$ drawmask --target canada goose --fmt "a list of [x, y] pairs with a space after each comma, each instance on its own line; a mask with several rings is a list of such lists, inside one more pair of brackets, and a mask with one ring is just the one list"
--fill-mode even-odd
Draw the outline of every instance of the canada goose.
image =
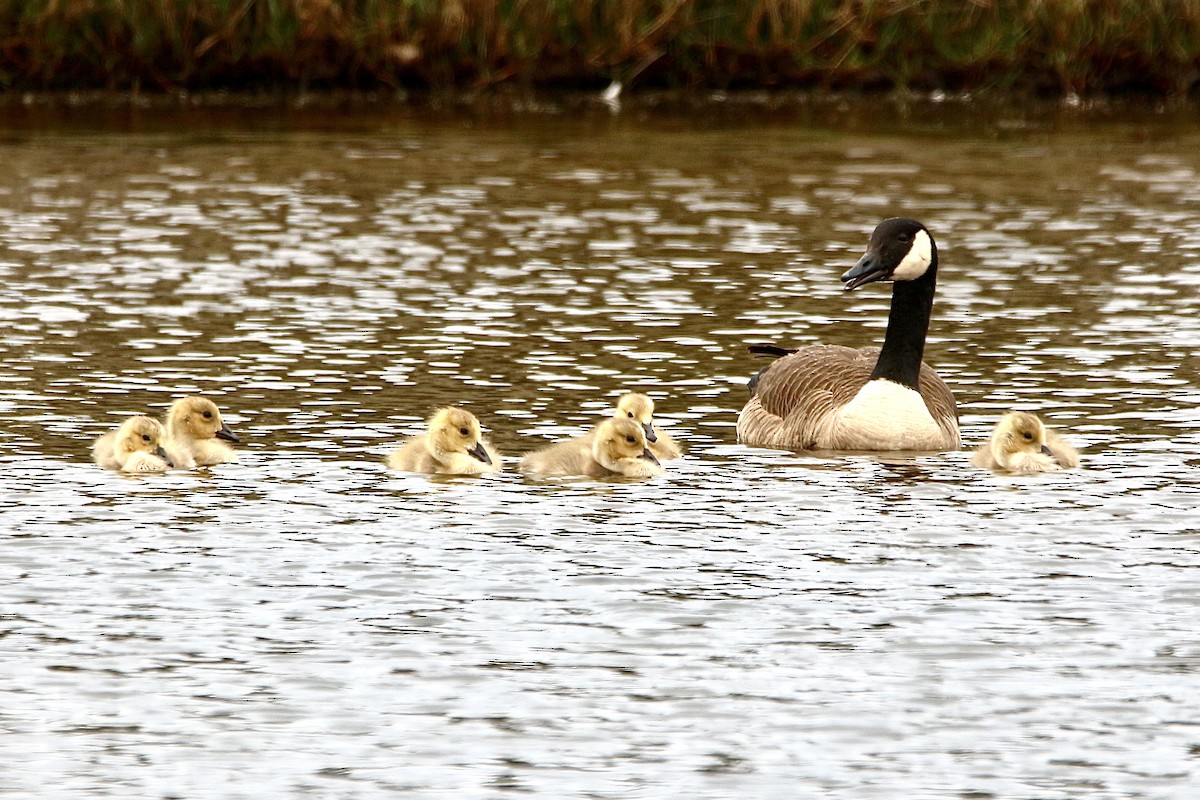
[[552, 476], [569, 476], [604, 477], [616, 474], [631, 477], [649, 477], [663, 474], [664, 470], [647, 446], [644, 427], [627, 417], [614, 417], [602, 422], [588, 436], [571, 439], [525, 455], [520, 465], [521, 472]]
[[223, 421], [220, 411], [212, 401], [200, 396], [189, 396], [181, 399], [172, 404], [166, 415], [166, 440], [164, 445], [176, 467], [188, 469], [198, 466], [208, 466], [236, 459], [236, 453], [226, 442], [239, 443], [239, 438]]
[[[660, 461], [674, 459], [681, 456], [682, 450], [672, 437], [653, 423], [654, 402], [649, 396], [639, 393], [627, 393], [619, 398], [613, 418], [629, 418], [642, 425], [649, 451]], [[590, 444], [591, 438], [595, 433], [595, 429], [581, 438]]]
[[482, 436], [479, 422], [475, 415], [460, 408], [448, 407], [438, 410], [428, 421], [428, 433], [408, 439], [387, 458], [387, 466], [395, 470], [435, 474], [472, 475], [496, 472], [501, 469], [500, 456]]
[[95, 463], [103, 468], [129, 472], [162, 472], [175, 465], [161, 446], [166, 434], [163, 427], [156, 419], [145, 416], [134, 416], [124, 421], [118, 428], [99, 437], [93, 444], [92, 451]]
[[1076, 467], [1079, 463], [1078, 452], [1042, 423], [1038, 416], [1032, 413], [1012, 411], [1004, 415], [997, 424], [988, 442], [977, 449], [971, 459], [972, 465], [1012, 474], [1025, 475]]
[[922, 359], [933, 301], [938, 261], [936, 245], [926, 227], [913, 219], [894, 218], [881, 221], [871, 236], [866, 254], [841, 277], [847, 291], [875, 281], [893, 281], [892, 302], [883, 347], [852, 348], [834, 345], [815, 345], [792, 351], [771, 346], [750, 348], [755, 352], [779, 357], [750, 381], [751, 398], [741, 411], [737, 425], [738, 440], [746, 445], [792, 450], [933, 451], [959, 448], [960, 437], [955, 400], [949, 388]]

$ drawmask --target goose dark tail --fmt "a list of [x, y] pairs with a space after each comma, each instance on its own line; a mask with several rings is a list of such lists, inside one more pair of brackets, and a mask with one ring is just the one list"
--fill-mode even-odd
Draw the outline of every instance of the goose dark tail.
[[775, 358], [779, 358], [797, 352], [797, 348], [788, 349], [775, 345], [767, 344], [765, 345], [752, 345], [748, 346], [748, 350], [753, 354]]
[[[790, 349], [781, 347], [776, 345], [767, 344], [765, 345], [752, 345], [748, 346], [748, 351], [755, 355], [764, 356], [774, 359], [780, 358], [791, 354], [797, 352], [796, 348]], [[760, 379], [764, 372], [768, 369], [770, 365], [759, 370], [747, 383], [747, 387], [751, 396], [755, 395], [757, 386]]]

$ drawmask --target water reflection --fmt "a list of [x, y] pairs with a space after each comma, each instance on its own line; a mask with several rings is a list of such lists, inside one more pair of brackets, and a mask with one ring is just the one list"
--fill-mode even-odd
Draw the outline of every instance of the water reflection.
[[[8, 689], [0, 796], [31, 797], [51, 779], [57, 794], [232, 796], [241, 792], [310, 797], [445, 794], [776, 796], [781, 784], [819, 795], [1184, 797], [1194, 778], [1194, 610], [1200, 453], [1197, 135], [1164, 122], [1149, 139], [1119, 126], [973, 130], [852, 132], [788, 125], [702, 125], [622, 116], [605, 122], [532, 120], [485, 130], [445, 121], [352, 119], [336, 130], [50, 131], [0, 139], [0, 454], [9, 480], [0, 512], [8, 602], [0, 637]], [[1084, 449], [1085, 470], [1018, 480], [978, 473], [966, 452], [908, 458], [779, 453], [736, 446], [733, 426], [755, 364], [748, 342], [864, 344], [883, 336], [887, 291], [844, 294], [837, 280], [881, 216], [904, 210], [930, 225], [944, 260], [927, 355], [958, 395], [966, 443], [980, 442], [1001, 410], [1030, 407]], [[587, 429], [628, 388], [653, 394], [660, 423], [688, 447], [664, 478], [644, 483], [437, 478], [387, 473], [381, 458], [440, 404], [463, 404], [508, 456]], [[178, 395], [210, 394], [243, 438], [239, 463], [145, 479], [104, 473], [86, 462], [89, 441], [129, 412], [161, 411]]]

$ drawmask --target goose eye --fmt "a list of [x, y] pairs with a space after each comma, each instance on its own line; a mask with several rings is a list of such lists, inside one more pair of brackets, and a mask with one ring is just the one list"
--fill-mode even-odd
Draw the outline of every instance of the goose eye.
[[464, 428], [460, 428], [460, 433], [462, 436], [466, 436], [469, 434], [469, 430], [467, 428], [463, 427]]
[[147, 434], [142, 434], [142, 440], [146, 442], [150, 442], [151, 440], [151, 436]]
[[906, 233], [901, 233], [898, 237], [899, 241], [903, 243], [908, 243], [911, 237]]
[[1033, 435], [1032, 433], [1028, 431], [1023, 433], [1023, 437], [1027, 440], [1031, 440], [1033, 439]]
[[625, 437], [626, 441], [631, 444], [635, 442], [635, 438], [633, 436], [629, 435]]
[[211, 419], [212, 417], [212, 412], [207, 410], [201, 413], [205, 419]]
[[627, 412], [628, 419], [629, 418], [633, 418], [634, 416], [635, 415], [631, 412]]

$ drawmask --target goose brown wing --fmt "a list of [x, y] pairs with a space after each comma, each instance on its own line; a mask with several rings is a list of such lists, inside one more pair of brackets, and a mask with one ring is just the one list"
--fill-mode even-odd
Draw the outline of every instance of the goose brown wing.
[[855, 349], [834, 345], [819, 345], [805, 348], [784, 356], [761, 371], [751, 385], [753, 395], [739, 416], [737, 427], [739, 441], [747, 445], [788, 449], [812, 449], [822, 446], [835, 417], [835, 410], [851, 400], [869, 379], [878, 355], [878, 348]]
[[856, 349], [835, 345], [818, 345], [804, 348], [781, 358], [764, 370], [757, 384], [755, 393], [764, 411], [782, 418], [789, 418], [798, 413], [807, 417], [822, 416], [851, 401], [858, 392], [869, 380], [879, 353], [876, 347]]
[[955, 399], [949, 387], [928, 364], [922, 362], [918, 379], [919, 392], [933, 419], [946, 434], [949, 445], [955, 448], [961, 446], [957, 409]]

